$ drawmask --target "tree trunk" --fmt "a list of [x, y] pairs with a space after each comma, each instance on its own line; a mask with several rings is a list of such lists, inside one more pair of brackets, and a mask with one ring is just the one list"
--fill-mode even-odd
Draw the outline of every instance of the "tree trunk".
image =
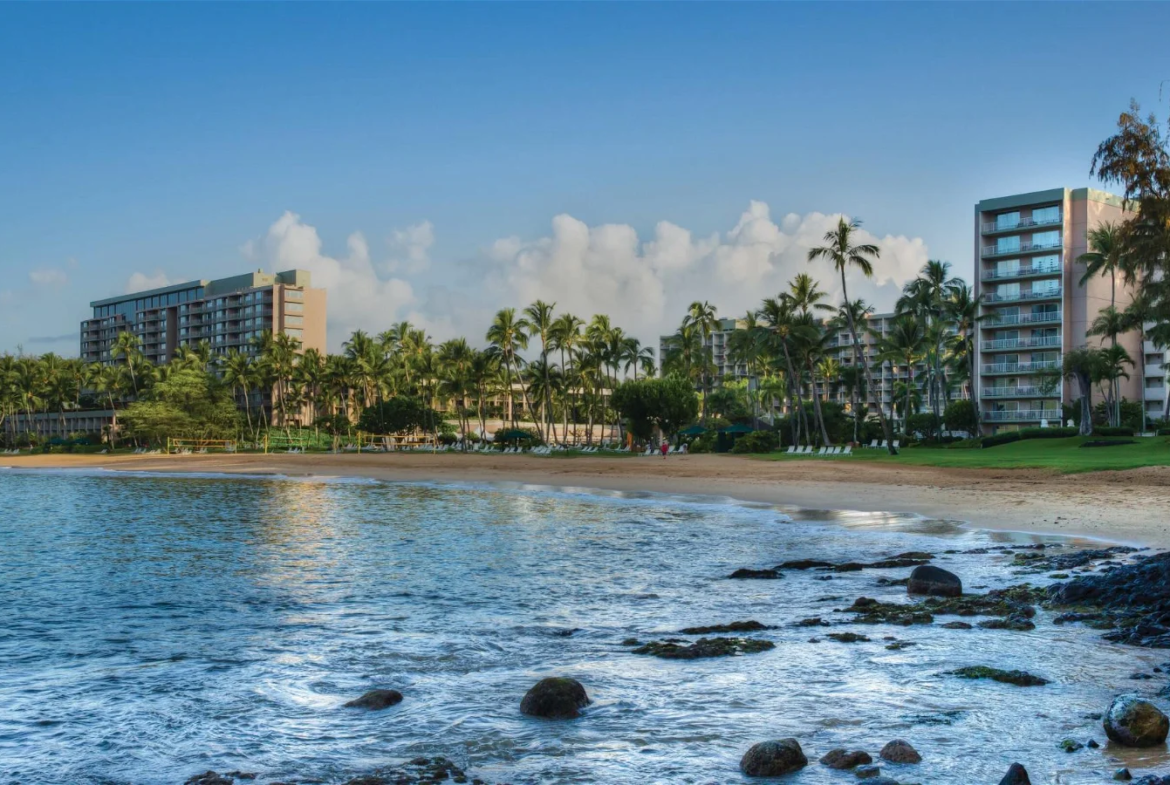
[[819, 397], [816, 393], [816, 378], [810, 356], [807, 361], [807, 363], [810, 373], [810, 382], [812, 386], [812, 394], [815, 416], [819, 426], [824, 447], [832, 446], [828, 435], [821, 409], [821, 403]]
[[866, 379], [868, 389], [876, 393], [878, 416], [890, 455], [897, 454], [893, 444], [893, 433], [882, 406], [882, 398], [881, 391], [873, 385], [872, 372], [861, 348], [852, 311], [848, 306], [849, 300], [847, 294], [845, 270], [841, 269], [841, 275], [846, 313], [854, 348], [855, 362], [861, 366]]

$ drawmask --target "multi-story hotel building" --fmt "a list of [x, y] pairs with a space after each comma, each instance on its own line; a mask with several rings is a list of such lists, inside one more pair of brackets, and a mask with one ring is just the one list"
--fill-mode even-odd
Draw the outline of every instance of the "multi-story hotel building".
[[245, 353], [255, 351], [254, 340], [266, 332], [288, 335], [300, 341], [302, 348], [326, 349], [326, 291], [312, 288], [309, 271], [295, 270], [273, 274], [257, 272], [216, 280], [200, 280], [91, 302], [92, 317], [81, 323], [80, 355], [83, 360], [108, 364], [116, 361], [112, 349], [119, 333], [131, 332], [139, 337], [145, 358], [156, 364], [166, 363], [181, 346], [195, 346], [204, 341], [210, 345], [214, 355], [223, 355], [233, 348]]
[[[1099, 275], [1081, 285], [1085, 267], [1076, 260], [1089, 250], [1088, 233], [1106, 222], [1121, 223], [1129, 217], [1120, 197], [1089, 188], [1049, 190], [984, 200], [975, 205], [975, 290], [984, 297], [983, 317], [976, 343], [978, 377], [975, 384], [985, 432], [1060, 423], [1062, 403], [1071, 403], [1079, 393], [1070, 382], [1055, 383], [1052, 374], [1060, 370], [1064, 353], [1080, 346], [1101, 346], [1103, 339], [1086, 335], [1100, 310], [1110, 305], [1112, 285], [1116, 283], [1116, 307], [1123, 310], [1133, 298], [1118, 274], [1115, 283]], [[1145, 383], [1135, 368], [1129, 380], [1122, 380], [1121, 394], [1132, 401], [1145, 400]], [[1138, 365], [1140, 348], [1136, 333], [1120, 336], [1119, 341]], [[1160, 408], [1162, 390], [1159, 386], [1156, 397]]]
[[[735, 363], [728, 350], [730, 337], [738, 329], [746, 329], [748, 323], [742, 319], [718, 319], [718, 325], [704, 340], [704, 348], [709, 352], [715, 367], [715, 378], [726, 378], [743, 379], [749, 376], [748, 367], [744, 364]], [[659, 364], [663, 363], [668, 356], [673, 336], [660, 336], [659, 353]]]

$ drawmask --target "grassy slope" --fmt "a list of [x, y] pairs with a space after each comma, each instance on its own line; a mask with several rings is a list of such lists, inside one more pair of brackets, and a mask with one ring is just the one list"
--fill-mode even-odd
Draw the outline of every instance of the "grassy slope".
[[956, 449], [916, 448], [904, 449], [897, 457], [880, 450], [869, 449], [855, 450], [854, 455], [821, 458], [788, 456], [780, 453], [757, 457], [768, 460], [859, 461], [898, 463], [908, 465], [972, 468], [1048, 468], [1064, 473], [1128, 469], [1150, 466], [1170, 465], [1170, 440], [1160, 437], [1136, 439], [1136, 444], [1111, 447], [1091, 448], [1080, 447], [1086, 438], [1075, 437], [1063, 439], [1032, 439], [985, 449]]

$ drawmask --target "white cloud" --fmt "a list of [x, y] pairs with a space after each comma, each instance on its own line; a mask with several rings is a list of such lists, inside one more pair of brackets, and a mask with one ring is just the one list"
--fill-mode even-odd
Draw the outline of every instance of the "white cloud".
[[430, 220], [404, 228], [394, 230], [388, 242], [394, 256], [386, 264], [386, 272], [411, 274], [422, 272], [430, 266], [429, 251], [434, 242], [434, 230]]
[[[776, 222], [767, 204], [753, 200], [731, 229], [703, 237], [668, 221], [660, 221], [644, 240], [630, 224], [589, 225], [568, 214], [554, 216], [549, 235], [532, 239], [504, 237], [488, 244], [466, 272], [448, 265], [428, 271], [435, 234], [429, 221], [392, 233], [392, 259], [375, 262], [363, 233], [350, 234], [345, 257], [328, 256], [316, 229], [290, 211], [281, 216], [262, 237], [240, 248], [272, 270], [299, 268], [311, 271], [314, 285], [328, 290], [329, 346], [335, 350], [355, 328], [376, 334], [403, 318], [425, 328], [438, 341], [461, 334], [479, 345], [492, 314], [501, 307], [523, 307], [537, 298], [556, 303], [558, 312], [571, 312], [587, 319], [595, 313], [605, 313], [630, 333], [655, 346], [659, 335], [674, 331], [690, 301], [708, 300], [725, 316], [739, 316], [782, 291], [797, 273], [810, 272], [835, 301], [840, 299], [840, 280], [827, 262], [808, 263], [808, 249], [819, 244], [841, 216], [818, 213], [786, 215]], [[882, 251], [871, 280], [851, 271], [848, 281], [850, 297], [863, 299], [880, 309], [890, 310], [903, 283], [913, 277], [929, 257], [922, 239], [875, 235], [862, 228], [856, 241], [877, 244]]]
[[67, 284], [69, 279], [67, 273], [62, 270], [54, 268], [42, 268], [44, 269], [33, 270], [28, 273], [29, 281], [36, 286], [62, 286]]
[[[567, 214], [553, 218], [551, 235], [526, 242], [514, 237], [497, 240], [484, 253], [495, 266], [486, 283], [493, 302], [520, 306], [538, 298], [557, 302], [558, 308], [587, 318], [594, 313], [609, 313], [616, 324], [654, 344], [658, 335], [673, 331], [690, 301], [709, 300], [724, 316], [739, 316], [758, 305], [763, 298], [778, 294], [797, 273], [810, 272], [833, 299], [840, 300], [840, 280], [826, 262], [808, 263], [808, 248], [823, 244], [823, 238], [841, 216], [816, 213], [786, 215], [777, 225], [766, 203], [753, 201], [729, 232], [696, 239], [689, 230], [664, 220], [657, 225], [653, 237], [641, 242], [634, 228], [627, 225], [589, 226]], [[925, 243], [919, 238], [876, 236], [862, 228], [856, 241], [877, 244], [882, 251], [871, 280], [851, 271], [848, 278], [850, 297], [863, 299], [881, 309], [891, 309], [903, 282], [913, 277], [929, 257]]]
[[261, 241], [253, 247], [273, 270], [303, 269], [311, 272], [313, 287], [327, 289], [329, 348], [336, 349], [352, 330], [363, 329], [376, 333], [388, 328], [416, 303], [411, 283], [399, 278], [382, 278], [371, 261], [368, 243], [360, 232], [351, 233], [347, 241], [348, 254], [337, 259], [322, 253], [322, 242], [315, 227], [304, 223], [298, 214], [286, 211], [270, 228]]
[[153, 274], [147, 274], [140, 272], [134, 272], [128, 280], [125, 291], [128, 294], [168, 286], [175, 282], [170, 279], [165, 273], [160, 270], [156, 270]]

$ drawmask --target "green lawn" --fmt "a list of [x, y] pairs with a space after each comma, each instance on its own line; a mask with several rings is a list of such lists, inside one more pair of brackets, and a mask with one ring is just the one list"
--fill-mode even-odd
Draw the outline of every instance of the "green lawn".
[[1065, 473], [1128, 469], [1150, 466], [1170, 465], [1170, 439], [1163, 437], [1135, 438], [1136, 444], [1108, 447], [1086, 448], [1080, 445], [1089, 439], [1082, 436], [1062, 439], [1031, 439], [983, 449], [910, 448], [902, 450], [898, 456], [890, 456], [886, 451], [868, 448], [857, 450], [850, 456], [819, 457], [811, 456], [789, 456], [782, 453], [754, 456], [763, 460], [794, 461], [863, 461], [897, 463], [912, 465], [969, 468], [1046, 468]]

